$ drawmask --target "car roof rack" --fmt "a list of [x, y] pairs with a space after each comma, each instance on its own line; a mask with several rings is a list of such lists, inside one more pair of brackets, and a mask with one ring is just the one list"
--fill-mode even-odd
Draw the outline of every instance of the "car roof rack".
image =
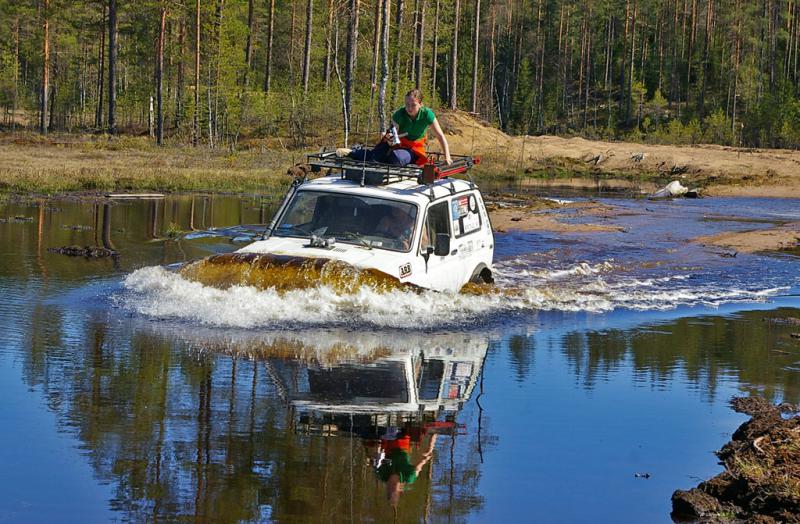
[[436, 152], [428, 153], [429, 162], [423, 166], [412, 164], [404, 166], [399, 166], [370, 161], [357, 160], [347, 157], [338, 157], [335, 151], [325, 151], [307, 155], [307, 160], [312, 172], [319, 172], [327, 168], [329, 176], [336, 175], [355, 181], [360, 181], [363, 186], [366, 180], [371, 185], [382, 185], [409, 179], [415, 180], [420, 184], [429, 184], [456, 174], [464, 173], [480, 162], [478, 157], [451, 155], [452, 163], [448, 166], [443, 160], [443, 154]]

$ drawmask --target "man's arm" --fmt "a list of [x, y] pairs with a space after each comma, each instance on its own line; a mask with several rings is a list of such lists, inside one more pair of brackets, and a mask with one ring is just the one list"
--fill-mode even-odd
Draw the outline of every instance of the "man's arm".
[[445, 156], [445, 161], [448, 165], [452, 164], [452, 160], [450, 155], [449, 146], [446, 138], [439, 124], [438, 119], [434, 118], [433, 122], [431, 125], [434, 134], [440, 145], [443, 152]]
[[424, 455], [422, 460], [418, 463], [415, 469], [416, 476], [418, 476], [426, 463], [430, 461], [433, 455], [434, 448], [437, 437], [437, 434], [434, 433], [431, 437], [428, 447]]

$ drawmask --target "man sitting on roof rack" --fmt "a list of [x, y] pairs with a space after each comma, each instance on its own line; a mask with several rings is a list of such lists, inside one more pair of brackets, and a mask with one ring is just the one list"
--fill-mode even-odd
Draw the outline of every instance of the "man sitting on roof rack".
[[[422, 93], [417, 89], [411, 89], [405, 96], [405, 105], [392, 114], [392, 125], [394, 129], [389, 129], [382, 138], [381, 142], [371, 149], [357, 149], [352, 151], [349, 156], [354, 159], [378, 162], [393, 165], [403, 166], [413, 163], [420, 166], [425, 165], [428, 161], [425, 148], [427, 128], [430, 126], [443, 151], [445, 161], [448, 165], [452, 164], [448, 143], [436, 117], [431, 109], [422, 105]], [[392, 134], [393, 130], [399, 140], [392, 144]]]

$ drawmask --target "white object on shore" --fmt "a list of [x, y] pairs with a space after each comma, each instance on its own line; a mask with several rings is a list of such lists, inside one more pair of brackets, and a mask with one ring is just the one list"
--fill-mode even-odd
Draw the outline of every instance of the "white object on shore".
[[574, 202], [575, 201], [562, 199], [548, 197], [544, 197], [541, 199], [548, 201], [553, 202], [560, 205], [566, 205]]
[[650, 198], [667, 198], [677, 196], [682, 196], [688, 192], [688, 188], [684, 186], [677, 180], [671, 182], [651, 195], [650, 194]]

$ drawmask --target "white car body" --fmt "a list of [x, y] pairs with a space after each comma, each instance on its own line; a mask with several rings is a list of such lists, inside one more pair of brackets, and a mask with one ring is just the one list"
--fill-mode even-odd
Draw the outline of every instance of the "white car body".
[[[409, 249], [393, 250], [382, 247], [380, 243], [338, 239], [332, 247], [312, 247], [308, 237], [280, 236], [273, 231], [271, 236], [243, 247], [238, 253], [283, 255], [296, 257], [340, 260], [358, 268], [379, 270], [396, 278], [401, 282], [439, 291], [457, 292], [469, 281], [491, 282], [494, 240], [489, 217], [479, 190], [472, 182], [455, 179], [442, 179], [425, 186], [408, 179], [383, 185], [365, 186], [338, 176], [326, 176], [301, 183], [291, 198], [295, 199], [304, 192], [312, 191], [325, 194], [374, 199], [411, 204], [417, 208]], [[443, 205], [447, 205], [449, 248], [448, 253], [439, 255], [423, 247], [423, 227], [429, 213], [437, 214], [442, 225]], [[291, 200], [279, 210], [273, 223], [279, 225], [291, 204]]]
[[[479, 377], [489, 344], [486, 336], [453, 336], [413, 337], [401, 347], [393, 348], [392, 353], [369, 363], [344, 362], [334, 366], [311, 364], [292, 370], [294, 377], [283, 378], [276, 371], [276, 379], [280, 381], [290, 404], [299, 412], [315, 412], [319, 414], [350, 414], [433, 413], [458, 411], [470, 397]], [[317, 376], [319, 380], [310, 380], [312, 374]], [[361, 381], [352, 379], [361, 376]]]

